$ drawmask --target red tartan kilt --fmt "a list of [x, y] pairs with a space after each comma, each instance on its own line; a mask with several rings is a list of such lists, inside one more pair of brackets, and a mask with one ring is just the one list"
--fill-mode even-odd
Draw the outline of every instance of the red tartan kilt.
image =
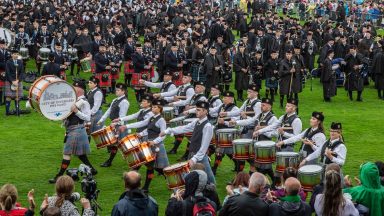
[[142, 79], [142, 75], [145, 74], [146, 74], [148, 78], [150, 75], [148, 71], [146, 70], [145, 70], [140, 73], [133, 73], [132, 75], [131, 86], [135, 88], [135, 87], [138, 88], [143, 88], [146, 86], [141, 84], [140, 85], [139, 80]]
[[1, 87], [0, 91], [5, 85], [5, 81], [1, 80], [0, 81], [0, 89]]
[[182, 81], [183, 75], [183, 71], [176, 71], [180, 74], [179, 75], [177, 79], [173, 78], [173, 83], [177, 86], [183, 85]]
[[149, 69], [150, 75], [150, 77], [153, 78], [154, 76], [154, 66], [151, 66], [150, 71]]
[[67, 76], [66, 78], [66, 71], [64, 70], [65, 71], [60, 71], [60, 75], [63, 80], [66, 80]]
[[[99, 79], [100, 81], [99, 86], [102, 87], [111, 87], [111, 74], [107, 71], [106, 71], [99, 73], [95, 73], [95, 77]], [[108, 79], [107, 81], [103, 81], [103, 79], [102, 79], [104, 74], [107, 74], [108, 75]]]
[[131, 61], [126, 61], [124, 64], [124, 74], [130, 74], [134, 73], [134, 68], [132, 67], [131, 69], [129, 65], [130, 65]]
[[90, 64], [91, 68], [91, 73], [95, 73], [96, 67], [95, 61], [93, 60], [91, 60], [91, 66]]

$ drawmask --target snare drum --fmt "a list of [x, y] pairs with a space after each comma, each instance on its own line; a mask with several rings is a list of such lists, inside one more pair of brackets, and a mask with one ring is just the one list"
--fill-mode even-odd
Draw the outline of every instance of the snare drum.
[[155, 160], [156, 157], [150, 146], [147, 142], [144, 142], [140, 143], [140, 139], [135, 135], [128, 135], [119, 141], [119, 143], [118, 147], [121, 151], [123, 156], [126, 160], [130, 168], [135, 168]]
[[276, 155], [276, 160], [277, 162], [276, 167], [276, 171], [282, 173], [284, 172], [286, 168], [290, 167], [297, 168], [299, 164], [299, 154], [295, 152], [277, 152]]
[[115, 131], [113, 130], [111, 126], [106, 126], [108, 127], [103, 128], [92, 133], [91, 134], [91, 135], [94, 140], [96, 144], [97, 149], [103, 148], [114, 144], [117, 142], [117, 139]]
[[233, 140], [233, 157], [234, 159], [243, 160], [254, 159], [255, 157], [254, 147], [253, 140], [251, 139], [235, 139], [237, 140]]
[[71, 61], [74, 61], [78, 59], [77, 53], [77, 49], [75, 48], [68, 48], [68, 54]]
[[232, 141], [240, 138], [240, 135], [239, 130], [238, 130], [234, 128], [228, 128], [224, 129], [219, 129], [216, 131], [217, 137], [216, 135], [217, 141], [216, 139], [218, 147], [225, 148], [232, 148]]
[[91, 60], [87, 59], [89, 58], [85, 58], [81, 60], [80, 61], [81, 67], [84, 72], [87, 72], [85, 73], [91, 72]]
[[181, 162], [169, 166], [163, 169], [165, 170], [163, 170], [165, 177], [166, 175], [167, 184], [169, 189], [173, 189], [181, 187], [184, 187], [185, 183], [184, 178], [190, 171], [188, 162]]
[[184, 116], [180, 116], [182, 117], [178, 117], [170, 120], [169, 122], [169, 126], [173, 128], [176, 127], [181, 126], [183, 125], [183, 121], [187, 118]]
[[48, 61], [49, 53], [50, 53], [50, 49], [46, 48], [40, 48], [38, 52], [40, 59], [40, 60], [47, 61]]
[[29, 52], [28, 48], [20, 48], [19, 53], [23, 60], [25, 60], [29, 58]]
[[174, 108], [172, 107], [163, 107], [163, 110], [162, 115], [166, 122], [168, 122], [173, 119], [174, 115]]
[[[199, 118], [188, 118], [183, 120], [183, 124], [186, 125], [198, 119]], [[192, 137], [192, 133], [194, 132], [189, 132], [184, 134], [187, 138], [191, 138]]]
[[314, 186], [315, 186], [321, 183], [321, 175], [323, 170], [322, 166], [316, 165], [306, 165], [298, 169], [298, 178], [301, 183], [301, 185], [305, 191], [312, 191]]
[[275, 142], [271, 141], [259, 141], [255, 143], [255, 162], [257, 163], [264, 164], [268, 164], [272, 163], [276, 161], [276, 151]]

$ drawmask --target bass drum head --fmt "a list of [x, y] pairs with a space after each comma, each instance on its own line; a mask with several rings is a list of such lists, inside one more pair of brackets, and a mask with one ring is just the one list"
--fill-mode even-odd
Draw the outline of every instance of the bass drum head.
[[152, 78], [151, 79], [152, 82], [157, 82], [159, 79], [159, 75], [157, 71], [154, 71], [154, 74]]
[[321, 172], [323, 168], [321, 167], [323, 166], [315, 165], [307, 165], [300, 167], [298, 171], [299, 173], [303, 173], [310, 174], [317, 173]]
[[40, 111], [44, 116], [50, 120], [54, 120], [54, 121], [66, 119], [71, 113], [71, 107], [76, 101], [76, 93], [74, 88], [69, 84], [63, 81], [59, 82], [56, 82], [49, 85], [44, 91], [41, 95], [39, 102]]

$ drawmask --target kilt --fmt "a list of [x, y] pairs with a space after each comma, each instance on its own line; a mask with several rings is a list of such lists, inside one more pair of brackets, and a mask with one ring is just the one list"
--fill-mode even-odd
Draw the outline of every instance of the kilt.
[[271, 78], [267, 78], [266, 81], [265, 86], [266, 84], [266, 88], [278, 88], [278, 80], [276, 79], [272, 80]]
[[[5, 97], [17, 98], [16, 97], [16, 93], [17, 91], [12, 91], [11, 89], [11, 85], [12, 85], [9, 81], [5, 81], [5, 94], [4, 92]], [[23, 97], [23, 85], [21, 81], [18, 86], [18, 95], [19, 98]]]
[[63, 152], [64, 155], [80, 155], [89, 154], [90, 152], [90, 147], [87, 134], [84, 125], [72, 125], [74, 126], [69, 126], [66, 130], [66, 137]]
[[2, 89], [5, 85], [5, 81], [4, 81], [0, 79], [0, 90], [2, 90]]
[[97, 126], [97, 122], [101, 119], [102, 115], [103, 115], [102, 110], [98, 110], [92, 117], [91, 115], [91, 121], [90, 132], [92, 133], [98, 130], [102, 129], [104, 124], [98, 125]]
[[198, 64], [193, 64], [191, 68], [192, 78], [193, 81], [200, 81], [205, 82], [206, 80], [206, 74], [201, 73], [202, 70], [200, 69], [199, 71], [200, 65]]
[[155, 165], [155, 168], [164, 168], [168, 166], [169, 166], [169, 162], [164, 144], [163, 142], [162, 142], [155, 146], [159, 147], [159, 152], [156, 153]]
[[121, 77], [120, 76], [121, 67], [119, 65], [119, 67], [115, 69], [117, 69], [117, 73], [115, 74], [111, 73], [111, 79], [113, 80], [117, 80]]
[[176, 71], [172, 73], [179, 73], [179, 76], [175, 78], [174, 76], [173, 78], [173, 82], [177, 87], [183, 85], [182, 80], [183, 75], [183, 71]]
[[66, 72], [67, 71], [63, 70], [61, 71], [60, 72], [60, 78], [64, 80], [66, 80]]
[[130, 74], [134, 73], [134, 68], [132, 67], [130, 67], [130, 65], [132, 61], [130, 60], [126, 61], [125, 60], [124, 67], [124, 74]]
[[[102, 87], [111, 87], [111, 75], [108, 71], [104, 71], [100, 73], [95, 73], [95, 77], [99, 79], [100, 81], [99, 86]], [[108, 80], [104, 81], [103, 82], [103, 78], [102, 80], [103, 76], [108, 76]]]
[[133, 73], [132, 75], [131, 86], [134, 88], [146, 88], [146, 86], [142, 84], [139, 83], [139, 80], [142, 79], [142, 76], [145, 75], [149, 78], [145, 80], [149, 80], [150, 76], [149, 72], [147, 71], [149, 70], [143, 70], [142, 72], [138, 73]]
[[93, 60], [91, 60], [91, 65], [90, 63], [91, 69], [91, 73], [95, 73], [96, 67], [95, 61]]
[[0, 90], [2, 90], [2, 89], [5, 85], [5, 71], [0, 71], [0, 77], [1, 75], [0, 82]]

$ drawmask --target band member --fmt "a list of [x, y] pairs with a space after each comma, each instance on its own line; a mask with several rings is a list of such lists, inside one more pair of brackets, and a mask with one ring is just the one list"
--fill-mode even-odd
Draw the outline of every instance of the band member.
[[30, 45], [30, 39], [28, 34], [26, 33], [23, 25], [19, 25], [18, 30], [20, 31], [16, 34], [15, 39], [15, 48], [20, 49], [20, 48], [24, 48]]
[[43, 76], [48, 75], [54, 75], [58, 77], [62, 76], [61, 75], [61, 69], [59, 64], [55, 63], [55, 55], [54, 53], [50, 53], [48, 58], [49, 62], [48, 63], [44, 65], [41, 75]]
[[270, 97], [273, 102], [274, 102], [274, 97], [277, 92], [278, 88], [279, 70], [279, 66], [278, 51], [276, 50], [272, 50], [271, 53], [270, 57], [265, 64], [265, 74], [266, 80], [265, 84], [266, 88], [266, 95], [264, 95], [268, 98], [270, 93]]
[[287, 99], [289, 98], [293, 98], [293, 94], [297, 102], [298, 100], [298, 93], [301, 92], [301, 73], [299, 67], [298, 69], [298, 64], [297, 60], [293, 57], [292, 50], [287, 50], [285, 54], [285, 58], [281, 61], [280, 60], [279, 71], [279, 75], [280, 79], [279, 83], [280, 93], [280, 106], [283, 107], [284, 100], [284, 96], [287, 95]]
[[[384, 74], [384, 67], [383, 69], [384, 63], [384, 50], [380, 50], [374, 57], [372, 63], [372, 70], [371, 70], [375, 77], [375, 87], [377, 90], [379, 100], [380, 99], [384, 99]], [[384, 40], [379, 41], [384, 49]], [[1, 50], [0, 52], [0, 60], [1, 58]], [[0, 61], [0, 66], [1, 64], [1, 59]], [[1, 65], [0, 67], [0, 72], [1, 70]], [[0, 87], [1, 89], [1, 84]], [[0, 45], [1, 47], [1, 43]]]
[[58, 174], [53, 178], [49, 180], [49, 183], [55, 183], [58, 177], [62, 176], [69, 165], [71, 159], [71, 155], [76, 155], [86, 165], [90, 167], [93, 175], [97, 174], [96, 170], [88, 160], [87, 156], [90, 152], [90, 147], [85, 127], [84, 126], [84, 122], [90, 121], [91, 115], [90, 110], [90, 106], [84, 95], [86, 84], [82, 81], [76, 81], [73, 85], [75, 89], [77, 97], [76, 103], [71, 107], [72, 113], [64, 122], [66, 130], [66, 134], [64, 140], [63, 160], [62, 161], [60, 170]]
[[[166, 92], [170, 92], [176, 89], [176, 86], [173, 84], [172, 79], [172, 73], [169, 71], [167, 71], [163, 73], [163, 82], [154, 83], [152, 82], [141, 79], [140, 78], [139, 83], [151, 88], [158, 88], [160, 89], [160, 93]], [[173, 101], [174, 97], [172, 96], [170, 97], [166, 97], [162, 98], [167, 102], [169, 102]]]
[[165, 57], [165, 61], [166, 69], [167, 69], [173, 73], [174, 77], [174, 82], [176, 86], [181, 85], [182, 85], [183, 81], [183, 80], [179, 78], [182, 77], [183, 66], [187, 63], [186, 61], [182, 60], [182, 56], [178, 55], [180, 54], [178, 51], [178, 46], [176, 42], [174, 42], [173, 44], [172, 42], [171, 50], [167, 52], [166, 56]]
[[322, 71], [321, 75], [320, 80], [323, 85], [323, 97], [325, 102], [329, 102], [331, 101], [331, 97], [335, 96], [337, 91], [336, 80], [335, 70], [341, 66], [339, 65], [332, 65], [332, 61], [334, 56], [334, 52], [333, 50], [329, 50], [325, 59], [323, 62]]
[[[129, 107], [129, 103], [127, 99], [127, 88], [125, 84], [119, 83], [116, 86], [115, 94], [117, 97], [112, 101], [110, 106], [108, 109], [97, 123], [98, 125], [102, 125], [104, 121], [108, 118], [112, 120], [119, 118], [123, 118], [127, 114]], [[115, 156], [116, 156], [117, 152], [118, 149], [116, 145], [112, 145], [114, 146], [107, 146], [109, 153], [110, 151], [110, 155], [109, 159], [102, 164], [101, 163], [101, 167], [110, 167]], [[120, 133], [119, 138], [123, 138], [126, 134], [127, 133]]]
[[234, 60], [233, 64], [235, 73], [235, 88], [237, 91], [238, 100], [243, 101], [243, 90], [245, 90], [248, 88], [249, 80], [249, 73], [250, 59], [247, 53], [245, 53], [245, 44], [243, 43], [239, 43], [239, 52], [234, 56]]
[[136, 47], [136, 51], [132, 56], [132, 61], [134, 68], [133, 79], [131, 84], [132, 86], [135, 90], [136, 102], [140, 102], [142, 97], [143, 97], [147, 89], [145, 86], [139, 84], [139, 80], [141, 79], [148, 80], [150, 77], [149, 70], [152, 66], [153, 62], [148, 62], [145, 58], [143, 54], [143, 50], [141, 45], [142, 44], [138, 43], [134, 46]]
[[[137, 133], [139, 137], [147, 137], [148, 143], [152, 146], [152, 150], [156, 153], [156, 159], [144, 165], [147, 167], [146, 178], [143, 188], [144, 191], [148, 192], [150, 184], [154, 176], [154, 171], [156, 171], [163, 175], [163, 169], [169, 165], [168, 157], [167, 156], [165, 147], [163, 141], [165, 137], [161, 137], [161, 132], [166, 131], [166, 121], [161, 115], [164, 104], [164, 100], [154, 100], [152, 103], [152, 116], [139, 122], [131, 124], [137, 126], [141, 130], [140, 128], [144, 127], [143, 131]], [[126, 127], [130, 128], [134, 127], [129, 124]], [[135, 169], [139, 169], [139, 167]]]
[[367, 62], [364, 62], [364, 56], [360, 53], [357, 52], [356, 48], [357, 47], [352, 45], [349, 50], [349, 54], [347, 54], [345, 58], [346, 66], [345, 70], [346, 74], [346, 79], [345, 88], [348, 92], [349, 96], [349, 98], [352, 102], [353, 98], [352, 93], [353, 91], [357, 91], [357, 101], [362, 101], [361, 95], [364, 88], [364, 79], [362, 76], [361, 71], [363, 67], [363, 65]]
[[110, 68], [111, 80], [111, 92], [114, 92], [115, 90], [116, 81], [119, 79], [120, 75], [121, 66], [122, 62], [122, 59], [119, 52], [114, 46], [110, 46], [108, 51], [107, 53], [107, 57], [110, 63], [111, 69]]
[[[267, 98], [263, 98], [261, 101], [261, 113], [250, 118], [235, 121], [231, 120], [228, 125], [235, 126], [237, 125], [245, 127], [249, 125], [254, 125], [255, 130], [272, 125], [278, 120], [272, 112], [272, 107], [273, 103], [271, 99]], [[257, 141], [270, 140], [274, 136], [274, 131], [265, 132], [257, 134], [256, 139]], [[262, 164], [257, 164], [258, 171], [262, 171], [267, 174], [271, 168], [272, 170], [272, 163], [262, 167]], [[254, 159], [250, 160], [247, 160], [250, 165], [250, 176], [254, 171], [255, 173]], [[239, 167], [239, 172], [244, 170], [245, 162], [246, 161], [240, 160], [238, 161]], [[251, 136], [242, 136], [245, 138], [252, 138], [253, 134], [251, 132]], [[273, 176], [271, 174], [271, 179]]]
[[55, 51], [55, 47], [58, 43], [66, 53], [68, 46], [67, 40], [63, 37], [63, 36], [62, 32], [60, 30], [56, 32], [56, 37], [52, 39], [50, 46], [51, 51], [53, 52]]
[[[41, 31], [39, 31], [36, 37], [37, 48], [38, 50], [41, 48], [47, 48], [51, 43], [51, 33], [48, 32], [46, 23], [42, 23], [41, 26]], [[39, 55], [38, 55], [36, 60], [36, 64], [38, 72], [40, 75], [42, 61]]]
[[302, 48], [304, 59], [305, 65], [309, 72], [310, 72], [314, 69], [315, 57], [318, 52], [318, 47], [316, 41], [313, 40], [313, 32], [311, 31], [309, 31], [307, 35], [307, 40], [303, 44], [301, 48]]
[[[210, 113], [234, 112], [239, 112], [240, 110], [239, 109], [234, 102], [234, 93], [229, 91], [223, 93], [223, 103], [221, 106], [210, 109]], [[216, 150], [216, 155], [214, 165], [212, 169], [212, 170], [215, 176], [216, 175], [216, 171], [222, 160], [225, 155], [226, 155], [231, 159], [232, 159], [233, 153], [233, 149], [231, 148], [227, 148], [217, 147]], [[227, 125], [223, 122], [233, 120], [237, 119], [233, 117], [231, 118], [218, 118], [216, 129], [227, 128], [232, 127]], [[237, 162], [233, 160], [235, 167], [236, 172], [238, 169]]]
[[60, 43], [56, 43], [55, 46], [54, 55], [55, 59], [54, 62], [58, 64], [59, 64], [60, 68], [60, 78], [66, 80], [66, 70], [70, 64], [70, 60], [62, 51], [62, 46]]
[[[321, 112], [313, 112], [310, 121], [310, 125], [311, 127], [305, 130], [299, 134], [292, 137], [288, 139], [281, 141], [276, 144], [277, 147], [280, 148], [285, 145], [296, 142], [302, 140], [302, 144], [300, 148], [300, 152], [299, 152], [303, 159], [304, 158], [305, 158], [312, 153], [318, 148], [321, 148], [326, 139], [323, 126], [324, 116]], [[315, 164], [317, 162], [312, 160], [313, 161], [306, 161], [311, 164]]]
[[331, 163], [337, 163], [341, 168], [344, 164], [346, 159], [347, 150], [343, 140], [342, 131], [342, 127], [341, 123], [332, 122], [330, 129], [330, 137], [322, 146], [318, 148], [312, 153], [307, 156], [300, 164], [301, 167], [311, 161], [315, 161], [319, 158], [320, 159], [319, 163], [322, 165], [327, 165]]
[[132, 73], [134, 72], [134, 68], [132, 62], [132, 55], [135, 51], [134, 42], [132, 36], [132, 34], [128, 34], [127, 37], [127, 42], [124, 46], [124, 75], [125, 73], [124, 81], [126, 85], [130, 86], [131, 81], [132, 77]]
[[209, 106], [208, 102], [202, 101], [196, 102], [196, 116], [198, 119], [186, 125], [173, 128], [168, 128], [163, 132], [160, 133], [160, 137], [169, 134], [180, 134], [185, 133], [192, 132], [192, 136], [190, 140], [191, 143], [190, 148], [190, 152], [188, 156], [188, 160], [190, 167], [197, 163], [201, 163], [204, 164], [204, 169], [207, 174], [208, 178], [208, 183], [215, 183], [215, 178], [212, 171], [207, 154], [206, 154], [213, 135], [213, 127], [207, 118]]
[[6, 50], [6, 45], [4, 40], [0, 39], [0, 105], [3, 105], [5, 101], [4, 95], [3, 92], [6, 80], [6, 62], [11, 58], [11, 54]]
[[[258, 116], [261, 112], [261, 101], [258, 97], [259, 93], [258, 87], [255, 85], [249, 85], [247, 92], [247, 100], [245, 100], [242, 106], [238, 110], [234, 110], [229, 112], [221, 112], [220, 115], [222, 117], [240, 117], [241, 119], [245, 119], [250, 118], [254, 116]], [[245, 137], [250, 138], [252, 137], [252, 129], [253, 129], [255, 125], [251, 124], [252, 125], [245, 126], [241, 132]]]
[[[23, 86], [22, 81], [24, 78], [24, 67], [22, 61], [23, 60], [18, 60], [18, 50], [12, 50], [12, 58], [7, 61], [5, 67], [5, 79], [6, 79], [5, 83], [6, 111], [6, 115], [15, 115], [13, 114], [19, 115], [20, 110], [19, 106], [19, 102], [20, 100], [23, 96]], [[15, 108], [16, 110], [11, 112], [10, 110], [11, 102], [12, 99], [15, 100]]]
[[[288, 99], [285, 109], [286, 113], [283, 115], [273, 124], [264, 128], [259, 129], [254, 132], [254, 136], [265, 133], [270, 131], [277, 130], [278, 141], [281, 141], [297, 135], [301, 133], [302, 129], [302, 123], [296, 112], [297, 106], [297, 101], [294, 99]], [[280, 148], [281, 151], [294, 151], [294, 146], [295, 142], [284, 142], [284, 145], [281, 145]]]
[[201, 40], [199, 40], [195, 42], [197, 45], [193, 48], [192, 53], [192, 63], [191, 67], [192, 73], [192, 77], [193, 81], [205, 81], [206, 79], [206, 68], [205, 70], [201, 67], [203, 63], [205, 64], [204, 58], [206, 55], [203, 48], [203, 44]]
[[211, 46], [210, 51], [209, 49], [209, 54], [205, 56], [204, 61], [204, 69], [203, 69], [207, 77], [207, 81], [206, 83], [207, 89], [211, 89], [209, 88], [214, 84], [218, 84], [220, 81], [220, 76], [224, 74], [223, 73], [224, 62], [221, 56], [217, 55], [217, 51], [215, 46]]
[[89, 91], [87, 94], [87, 99], [90, 105], [91, 112], [91, 116], [89, 128], [89, 132], [92, 133], [96, 131], [101, 129], [103, 127], [102, 124], [98, 125], [97, 124], [103, 115], [103, 113], [101, 107], [103, 99], [103, 94], [100, 88], [99, 87], [99, 83], [100, 83], [99, 79], [93, 76], [89, 79], [88, 83]]
[[110, 63], [107, 57], [106, 52], [106, 44], [102, 42], [99, 46], [99, 53], [96, 54], [94, 58], [95, 64], [96, 64], [95, 77], [99, 79], [100, 83], [99, 86], [101, 89], [103, 93], [104, 98], [106, 98], [107, 88], [111, 86], [111, 75], [109, 71], [112, 67], [108, 64]]

